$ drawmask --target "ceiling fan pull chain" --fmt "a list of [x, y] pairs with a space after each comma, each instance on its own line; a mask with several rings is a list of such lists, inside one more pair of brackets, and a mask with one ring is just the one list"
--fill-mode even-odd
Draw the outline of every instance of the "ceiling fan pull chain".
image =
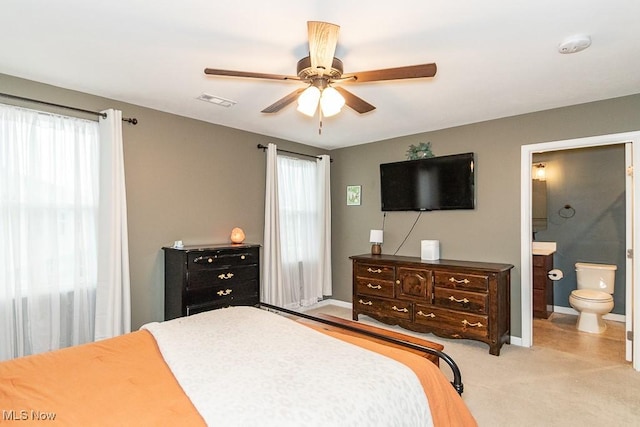
[[318, 109], [319, 113], [319, 127], [318, 131], [320, 136], [322, 132], [322, 109], [320, 108]]

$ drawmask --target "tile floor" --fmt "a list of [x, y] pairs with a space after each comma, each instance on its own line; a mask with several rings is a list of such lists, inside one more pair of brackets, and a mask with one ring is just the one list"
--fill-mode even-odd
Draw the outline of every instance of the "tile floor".
[[606, 320], [607, 328], [603, 334], [594, 334], [578, 331], [575, 326], [577, 317], [573, 315], [557, 313], [553, 313], [548, 319], [533, 319], [533, 347], [537, 346], [549, 348], [567, 353], [578, 354], [582, 356], [592, 355], [594, 359], [606, 360], [613, 362], [625, 362], [625, 323]]

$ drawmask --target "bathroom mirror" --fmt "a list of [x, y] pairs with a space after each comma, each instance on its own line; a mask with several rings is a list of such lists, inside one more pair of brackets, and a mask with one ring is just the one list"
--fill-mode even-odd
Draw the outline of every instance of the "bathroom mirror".
[[532, 179], [532, 221], [533, 233], [547, 229], [547, 190], [546, 181], [538, 179]]

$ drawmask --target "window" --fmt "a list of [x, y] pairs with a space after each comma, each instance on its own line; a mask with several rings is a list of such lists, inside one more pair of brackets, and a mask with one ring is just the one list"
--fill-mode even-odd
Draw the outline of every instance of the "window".
[[330, 159], [328, 155], [320, 155], [313, 161], [277, 155], [277, 146], [270, 142], [267, 148], [267, 161], [266, 176], [263, 280], [261, 282], [261, 300], [281, 307], [292, 308], [311, 305], [331, 294], [331, 214], [330, 191]]
[[50, 350], [93, 340], [95, 300], [97, 277], [97, 230], [99, 191], [99, 126], [96, 122], [8, 106], [0, 105], [0, 239], [3, 243], [0, 247], [0, 360]]
[[315, 161], [304, 160], [282, 156], [278, 156], [278, 181], [281, 249], [283, 276], [284, 281], [290, 284], [287, 288], [290, 293], [290, 301], [303, 306], [313, 304], [322, 296], [314, 292], [313, 285], [317, 274], [319, 253], [318, 224], [319, 219], [318, 204], [317, 165]]

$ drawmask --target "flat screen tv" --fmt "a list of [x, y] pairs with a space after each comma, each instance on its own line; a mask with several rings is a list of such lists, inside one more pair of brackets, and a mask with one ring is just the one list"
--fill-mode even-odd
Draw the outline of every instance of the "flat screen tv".
[[475, 201], [474, 152], [459, 154], [380, 164], [381, 194], [381, 211], [420, 211], [466, 209], [475, 209]]

